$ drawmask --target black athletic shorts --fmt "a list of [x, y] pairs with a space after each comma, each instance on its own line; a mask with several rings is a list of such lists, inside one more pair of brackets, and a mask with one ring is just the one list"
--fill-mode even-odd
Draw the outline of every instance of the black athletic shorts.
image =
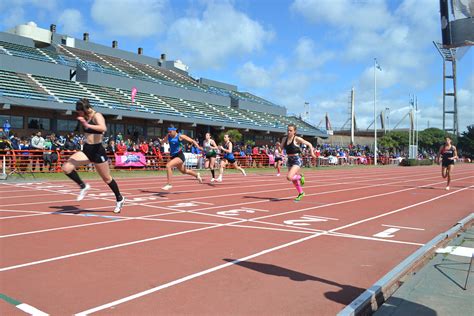
[[455, 161], [454, 163], [454, 160], [442, 160], [442, 167], [446, 167], [446, 168], [450, 165], [454, 165]]
[[185, 157], [183, 152], [181, 151], [180, 150], [177, 154], [171, 155], [171, 160], [177, 157], [183, 161], [181, 162], [185, 162]]
[[95, 144], [89, 144], [85, 143], [83, 146], [83, 153], [86, 155], [90, 162], [97, 163], [102, 163], [107, 161], [108, 159], [105, 149], [101, 143]]
[[282, 161], [282, 157], [275, 157], [274, 160], [275, 162]]

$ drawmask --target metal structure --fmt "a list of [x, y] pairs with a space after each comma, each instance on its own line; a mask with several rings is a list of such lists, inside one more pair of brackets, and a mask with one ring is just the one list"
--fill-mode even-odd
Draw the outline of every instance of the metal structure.
[[[433, 42], [443, 60], [443, 130], [447, 132], [451, 132], [452, 134], [459, 135], [457, 102], [457, 87], [456, 83], [457, 79], [456, 70], [456, 48], [444, 48], [442, 44]], [[450, 63], [451, 69], [451, 73], [447, 73], [447, 63]], [[452, 121], [452, 127], [449, 127], [449, 121]]]

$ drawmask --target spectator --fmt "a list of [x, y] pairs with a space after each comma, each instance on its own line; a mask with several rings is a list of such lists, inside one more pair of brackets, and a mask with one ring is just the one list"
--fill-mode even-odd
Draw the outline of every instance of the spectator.
[[40, 164], [39, 165], [41, 173], [43, 171], [42, 156], [42, 152], [44, 148], [45, 139], [42, 136], [41, 132], [39, 130], [31, 140], [31, 144], [30, 149], [34, 151], [33, 153], [32, 151], [33, 160], [33, 164], [32, 168], [33, 172], [36, 168], [36, 165]]

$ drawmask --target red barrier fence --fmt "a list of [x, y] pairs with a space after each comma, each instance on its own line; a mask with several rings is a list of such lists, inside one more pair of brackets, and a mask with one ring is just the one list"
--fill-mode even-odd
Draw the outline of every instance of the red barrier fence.
[[[13, 171], [20, 172], [61, 172], [61, 166], [77, 151], [28, 150], [8, 150], [0, 153], [1, 160], [5, 157], [6, 168], [5, 173], [9, 173]], [[303, 167], [339, 165], [369, 165], [374, 163], [372, 157], [333, 157], [335, 156], [314, 158], [310, 156], [304, 156], [303, 161]], [[156, 155], [145, 155], [146, 163], [140, 167], [128, 167], [124, 168], [116, 167], [114, 154], [108, 155], [110, 165], [111, 169], [130, 170], [164, 170], [166, 165], [170, 158], [169, 154], [164, 153], [158, 156]], [[239, 165], [245, 168], [261, 168], [273, 166], [273, 159], [269, 159], [269, 156], [264, 154], [241, 156], [235, 153], [235, 158]], [[186, 167], [199, 169], [204, 168], [204, 158], [200, 155], [185, 153], [186, 157]], [[378, 160], [378, 164], [398, 164], [400, 160], [381, 156]], [[93, 163], [79, 167], [79, 171], [94, 171]], [[220, 157], [218, 157], [216, 167], [219, 166]], [[283, 166], [287, 165], [285, 157], [283, 160]]]

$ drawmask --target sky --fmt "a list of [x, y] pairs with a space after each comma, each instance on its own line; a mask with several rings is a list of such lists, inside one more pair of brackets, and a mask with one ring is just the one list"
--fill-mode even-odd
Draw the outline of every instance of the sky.
[[[377, 112], [390, 108], [390, 127], [408, 127], [408, 120], [400, 121], [408, 112], [411, 95], [416, 95], [419, 111], [418, 116], [419, 128], [442, 127], [442, 59], [432, 42], [441, 40], [439, 4], [436, 0], [210, 0], [1, 0], [0, 4], [0, 30], [5, 31], [19, 24], [33, 21], [40, 27], [49, 29], [50, 24], [57, 24], [57, 32], [82, 39], [82, 33], [88, 32], [92, 42], [110, 46], [113, 40], [117, 40], [121, 49], [136, 52], [138, 47], [143, 47], [145, 55], [158, 58], [164, 52], [169, 60], [180, 60], [189, 67], [189, 74], [195, 78], [206, 78], [236, 85], [240, 91], [247, 91], [287, 108], [289, 114], [306, 115], [305, 102], [309, 104], [309, 122], [324, 127], [324, 117], [327, 112], [333, 128], [342, 127], [349, 118], [349, 100], [351, 88], [355, 88], [355, 109], [357, 124], [360, 129], [366, 129], [374, 120], [374, 91], [377, 96]], [[458, 50], [457, 73], [459, 128], [465, 132], [467, 125], [474, 124], [474, 49]], [[376, 69], [374, 81], [374, 57], [382, 70]]]

